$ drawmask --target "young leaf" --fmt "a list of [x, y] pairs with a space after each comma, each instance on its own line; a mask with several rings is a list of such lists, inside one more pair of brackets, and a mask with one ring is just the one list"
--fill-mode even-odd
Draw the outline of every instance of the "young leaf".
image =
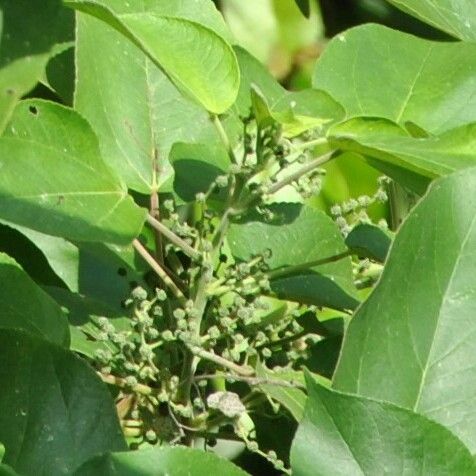
[[473, 401], [476, 390], [474, 376], [476, 344], [473, 337], [476, 331], [476, 285], [474, 275], [476, 264], [476, 168], [470, 168], [435, 182], [426, 196], [412, 211], [396, 236], [385, 270], [376, 288], [351, 321], [344, 342], [341, 356], [334, 379], [334, 386], [340, 390], [385, 400], [425, 415], [448, 427], [474, 452], [476, 448], [476, 414]]
[[460, 0], [455, 3], [445, 0], [386, 0], [405, 12], [459, 39], [474, 42], [476, 39], [476, 5], [473, 0]]
[[0, 5], [0, 16], [2, 20], [0, 51], [0, 133], [2, 133], [16, 104], [22, 96], [30, 91], [40, 79], [49, 59], [62, 51], [73, 37], [74, 23], [74, 17], [68, 9], [63, 8], [60, 0], [47, 0], [40, 2], [17, 1], [1, 0]]
[[140, 232], [145, 216], [145, 211], [136, 206], [124, 186], [104, 163], [101, 158], [96, 138], [85, 120], [72, 110], [56, 104], [38, 100], [29, 100], [19, 104], [4, 135], [0, 140], [0, 218], [48, 234], [83, 241], [101, 241], [123, 244], [130, 243]]
[[[394, 124], [384, 120], [377, 120], [357, 118], [337, 125], [329, 131], [330, 140], [335, 146], [345, 150], [356, 152], [370, 156], [375, 159], [373, 163], [378, 167], [378, 162], [384, 162], [423, 176], [430, 179], [447, 175], [457, 170], [476, 165], [476, 124], [465, 125], [448, 131], [440, 135], [423, 138], [414, 138], [405, 131]], [[411, 188], [413, 181], [407, 181], [403, 178], [405, 184]]]
[[228, 240], [231, 251], [236, 258], [246, 261], [263, 253], [269, 253], [270, 257], [266, 261], [271, 271], [271, 288], [280, 298], [341, 309], [354, 308], [358, 302], [354, 296], [350, 259], [343, 256], [334, 262], [317, 264], [321, 260], [340, 255], [346, 251], [343, 239], [333, 221], [321, 211], [297, 204], [274, 204], [268, 208], [275, 216], [274, 220], [268, 221], [257, 213], [252, 213], [240, 221], [231, 225], [228, 235]]
[[[200, 17], [196, 20], [197, 2], [187, 1], [185, 9], [175, 8], [161, 1], [155, 8], [144, 9], [142, 2], [134, 1], [129, 2], [122, 7], [111, 0], [73, 0], [63, 2], [67, 5], [95, 16], [106, 22], [123, 34], [138, 46], [158, 65], [162, 68], [169, 77], [180, 89], [200, 103], [209, 111], [216, 114], [225, 112], [235, 101], [238, 91], [240, 80], [239, 70], [236, 57], [230, 45], [216, 30], [202, 24]], [[209, 0], [201, 0], [200, 4], [206, 6]]]
[[171, 475], [176, 476], [206, 476], [224, 474], [231, 476], [244, 476], [248, 474], [230, 462], [212, 453], [183, 447], [162, 447], [138, 451], [115, 453], [96, 457], [85, 464], [75, 472], [73, 476], [131, 476], [135, 474], [161, 476]]
[[304, 417], [297, 431], [291, 450], [291, 464], [294, 476], [313, 476], [317, 474], [324, 476], [372, 475], [391, 474], [418, 474], [430, 476], [453, 474], [474, 474], [476, 467], [470, 452], [448, 429], [420, 415], [388, 403], [341, 393], [324, 388], [307, 375], [308, 398]]
[[110, 394], [91, 368], [72, 353], [21, 332], [13, 330], [0, 330], [0, 378], [2, 385], [0, 396], [0, 407], [5, 410], [0, 413], [0, 439], [6, 447], [4, 462], [23, 475], [35, 476], [39, 474], [57, 475], [72, 474], [75, 469], [99, 452], [124, 450], [126, 447]]
[[15, 261], [5, 254], [0, 253], [0, 301], [2, 305], [2, 311], [0, 315], [0, 328], [7, 328], [22, 329], [58, 345], [68, 347], [70, 339], [67, 319], [59, 306], [39, 287], [31, 279]]
[[467, 123], [476, 122], [476, 97], [473, 93], [475, 80], [474, 71], [476, 64], [476, 43], [448, 43], [428, 41], [380, 26], [369, 24], [349, 30], [333, 39], [318, 62], [314, 73], [313, 82], [314, 87], [324, 90], [343, 106], [349, 117], [356, 116], [382, 117], [403, 125], [409, 120], [430, 133], [440, 133]]

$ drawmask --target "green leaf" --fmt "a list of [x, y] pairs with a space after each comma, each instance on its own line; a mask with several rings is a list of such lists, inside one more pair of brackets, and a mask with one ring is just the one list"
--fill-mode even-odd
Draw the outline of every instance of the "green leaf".
[[[168, 161], [170, 150], [175, 142], [219, 144], [220, 140], [207, 112], [203, 108], [181, 94], [161, 70], [135, 45], [118, 32], [96, 19], [80, 13], [77, 20], [77, 49], [76, 54], [78, 73], [76, 87], [75, 107], [91, 124], [98, 136], [102, 154], [105, 160], [122, 178], [128, 187], [147, 195], [159, 187], [163, 190], [165, 183], [171, 178], [173, 171]], [[103, 54], [97, 55], [99, 49]], [[91, 91], [97, 92], [92, 96]]]
[[353, 228], [352, 230], [346, 238], [345, 242], [348, 248], [361, 257], [368, 258], [382, 263], [385, 262], [392, 240], [388, 233], [384, 231], [380, 228], [374, 225], [368, 224], [360, 224]]
[[0, 329], [0, 378], [2, 385], [0, 396], [0, 438], [6, 449], [4, 462], [23, 475], [58, 475], [71, 474], [76, 468], [99, 452], [122, 450], [126, 448], [112, 400], [108, 391], [90, 367], [70, 352], [18, 331]]
[[233, 255], [240, 260], [246, 261], [263, 253], [270, 252], [271, 256], [266, 261], [271, 271], [270, 275], [272, 289], [280, 298], [341, 309], [354, 308], [358, 303], [354, 296], [350, 258], [343, 258], [331, 263], [316, 265], [318, 261], [339, 255], [347, 250], [337, 227], [327, 215], [321, 211], [297, 204], [275, 204], [268, 207], [275, 216], [274, 220], [269, 222], [255, 211], [229, 227], [228, 242]]
[[476, 467], [469, 451], [448, 429], [422, 416], [388, 403], [341, 393], [324, 388], [307, 376], [308, 398], [305, 414], [296, 434], [291, 451], [291, 464], [294, 476], [313, 476], [317, 474], [324, 476], [372, 475], [393, 474], [415, 474], [432, 476], [454, 474], [475, 474]]
[[38, 100], [28, 100], [19, 104], [4, 135], [0, 140], [0, 218], [48, 234], [83, 241], [102, 241], [124, 244], [129, 243], [140, 233], [146, 212], [135, 205], [124, 186], [102, 160], [96, 138], [85, 120], [72, 110], [56, 104]]
[[[342, 149], [360, 153], [374, 158], [374, 164], [378, 167], [378, 162], [384, 162], [430, 179], [447, 175], [457, 170], [476, 165], [476, 123], [462, 126], [448, 131], [440, 135], [423, 138], [415, 138], [394, 124], [384, 120], [361, 119], [357, 118], [335, 126], [329, 131], [331, 143]], [[407, 180], [403, 177], [404, 184], [411, 187], [414, 179]]]
[[335, 387], [343, 391], [386, 400], [428, 416], [448, 427], [474, 452], [476, 448], [476, 414], [473, 403], [476, 385], [473, 379], [476, 299], [476, 285], [474, 275], [476, 264], [476, 168], [471, 168], [435, 182], [426, 196], [412, 211], [397, 234], [380, 281], [368, 300], [362, 305], [350, 323], [334, 380]]
[[16, 262], [7, 255], [0, 253], [0, 301], [2, 305], [2, 311], [0, 315], [0, 328], [9, 328], [22, 329], [43, 338], [48, 341], [63, 346], [68, 346], [70, 340], [67, 320], [61, 309], [41, 288], [37, 286]]
[[2, 133], [15, 106], [22, 96], [30, 91], [40, 79], [49, 59], [62, 51], [73, 37], [74, 25], [74, 17], [68, 9], [63, 8], [60, 0], [46, 0], [42, 2], [33, 2], [26, 0], [0, 0], [0, 15], [2, 19], [0, 57], [0, 133]]
[[421, 39], [377, 25], [370, 24], [355, 28], [339, 35], [329, 44], [316, 66], [313, 81], [314, 87], [324, 90], [343, 106], [349, 117], [358, 116], [382, 117], [402, 125], [409, 121], [431, 133], [440, 133], [470, 122], [476, 122], [476, 97], [473, 93], [476, 80], [474, 73], [476, 65], [476, 44], [434, 42]]
[[185, 1], [185, 8], [161, 1], [153, 8], [144, 8], [143, 2], [135, 1], [124, 3], [122, 7], [116, 2], [109, 0], [99, 1], [73, 0], [63, 2], [67, 5], [95, 16], [106, 22], [126, 36], [146, 53], [156, 64], [160, 66], [171, 79], [180, 89], [203, 105], [209, 111], [216, 114], [225, 112], [235, 101], [239, 88], [240, 78], [237, 60], [232, 48], [222, 35], [202, 22], [203, 15], [196, 14], [200, 6], [210, 11], [210, 2], [203, 0], [197, 3], [190, 0]]
[[67, 315], [71, 336], [70, 350], [74, 351], [94, 359], [96, 350], [100, 348], [116, 353], [119, 349], [115, 344], [110, 341], [101, 341], [99, 338], [102, 331], [99, 322], [99, 317], [107, 317], [117, 330], [122, 331], [130, 331], [130, 318], [126, 316], [126, 313], [112, 308], [100, 301], [74, 293], [62, 288], [52, 287], [49, 286], [44, 289], [62, 308]]
[[77, 246], [61, 238], [48, 235], [0, 219], [0, 223], [16, 230], [30, 240], [35, 247], [39, 249], [56, 275], [66, 284], [71, 291], [78, 291], [79, 287], [79, 250]]
[[[302, 389], [295, 387], [289, 387], [272, 384], [260, 384], [261, 390], [285, 407], [297, 421], [301, 420], [303, 415], [307, 397]], [[303, 379], [302, 372], [297, 372], [285, 370], [283, 371], [272, 371], [268, 369], [262, 364], [258, 362], [256, 369], [256, 373], [257, 377], [264, 378], [270, 381], [282, 382], [291, 384], [300, 383]]]
[[134, 476], [139, 474], [143, 476], [165, 476], [169, 475], [178, 476], [206, 476], [224, 474], [231, 476], [244, 476], [248, 474], [230, 462], [212, 453], [183, 447], [162, 447], [158, 448], [130, 452], [116, 453], [97, 457], [88, 462], [75, 472], [73, 476]]
[[[170, 161], [174, 168], [175, 173], [174, 180], [174, 190], [180, 199], [186, 202], [190, 202], [195, 200], [198, 193], [206, 193], [213, 182], [219, 175], [227, 174], [230, 164], [230, 159], [225, 149], [221, 146], [209, 146], [198, 144], [190, 144], [178, 143], [173, 146], [170, 156]], [[226, 193], [218, 191], [218, 193], [213, 193], [211, 198], [222, 203], [226, 202]]]
[[458, 0], [458, 2], [453, 2], [450, 0], [386, 0], [405, 12], [461, 40], [476, 41], [476, 5], [473, 0]]

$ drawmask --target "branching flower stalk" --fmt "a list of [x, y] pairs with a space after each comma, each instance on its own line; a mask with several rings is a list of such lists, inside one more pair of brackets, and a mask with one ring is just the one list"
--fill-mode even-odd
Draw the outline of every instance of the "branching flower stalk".
[[[282, 472], [288, 471], [273, 452], [263, 452], [253, 439], [252, 421], [247, 412], [267, 403], [269, 397], [263, 397], [263, 386], [302, 389], [302, 383], [280, 377], [280, 373], [264, 376], [256, 374], [256, 364], [272, 367], [277, 365], [275, 355], [281, 355], [279, 365], [292, 370], [296, 362], [306, 356], [308, 331], [298, 324], [295, 317], [310, 307], [298, 304], [275, 322], [263, 323], [261, 316], [268, 312], [267, 296], [272, 296], [270, 281], [346, 258], [351, 254], [344, 252], [299, 265], [269, 270], [270, 251], [266, 250], [245, 262], [235, 261], [227, 251], [226, 238], [231, 221], [253, 209], [262, 214], [265, 220], [273, 219], [266, 206], [271, 196], [287, 186], [292, 186], [305, 197], [320, 190], [323, 165], [334, 157], [333, 150], [312, 159], [309, 150], [326, 142], [320, 138], [294, 142], [282, 137], [278, 124], [253, 129], [253, 117], [244, 118], [243, 158], [234, 151], [219, 118], [214, 116], [213, 120], [232, 163], [226, 174], [217, 176], [205, 191], [198, 194], [191, 215], [171, 199], [160, 201], [161, 212], [152, 210], [146, 221], [160, 238], [154, 244], [162, 249], [151, 250], [138, 239], [133, 242], [134, 249], [151, 267], [158, 279], [151, 289], [135, 288], [125, 304], [131, 315], [130, 327], [118, 329], [104, 317], [98, 322], [100, 341], [114, 344], [96, 352], [95, 363], [103, 381], [120, 389], [117, 403], [124, 430], [132, 445], [165, 442], [192, 445], [196, 435], [224, 434], [219, 428], [227, 423], [235, 427], [234, 435], [243, 441], [248, 449], [264, 457]], [[215, 192], [221, 190], [226, 197], [221, 210], [209, 204]], [[234, 389], [237, 384], [248, 385], [249, 393], [239, 396]], [[151, 196], [151, 204], [159, 202]]]

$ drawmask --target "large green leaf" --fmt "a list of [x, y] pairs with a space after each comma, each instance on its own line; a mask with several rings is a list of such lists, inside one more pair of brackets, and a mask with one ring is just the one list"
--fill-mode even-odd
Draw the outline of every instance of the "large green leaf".
[[18, 331], [0, 329], [0, 377], [2, 384], [0, 395], [0, 440], [5, 445], [6, 453], [3, 461], [21, 474], [34, 476], [45, 475], [51, 476], [71, 474], [76, 468], [99, 452], [124, 450], [126, 447], [110, 394], [91, 368], [70, 352]]
[[29, 100], [19, 104], [5, 133], [5, 137], [0, 139], [0, 218], [48, 234], [83, 241], [102, 241], [126, 244], [132, 241], [140, 232], [146, 213], [134, 204], [125, 187], [102, 161], [96, 138], [85, 120], [72, 110], [56, 104], [37, 100]]
[[14, 108], [19, 99], [33, 88], [42, 75], [49, 58], [62, 51], [64, 44], [72, 39], [74, 28], [74, 18], [70, 11], [62, 7], [61, 0], [32, 1], [28, 0], [0, 0], [0, 16], [2, 20], [0, 51], [0, 133], [3, 131]]
[[304, 418], [297, 431], [291, 451], [291, 462], [294, 476], [307, 476], [392, 475], [473, 475], [476, 471], [476, 466], [468, 449], [446, 428], [420, 415], [388, 403], [332, 391], [321, 386], [308, 377], [307, 385], [309, 394]]
[[7, 255], [0, 253], [0, 301], [2, 310], [0, 314], [0, 328], [12, 328], [25, 330], [53, 343], [63, 346], [69, 346], [69, 337], [68, 322], [60, 307], [41, 288], [37, 286], [16, 262]]
[[[376, 120], [357, 118], [332, 127], [329, 133], [331, 143], [342, 149], [360, 153], [375, 159], [373, 163], [377, 168], [381, 162], [389, 164], [418, 175], [431, 179], [446, 175], [458, 170], [476, 165], [476, 123], [462, 126], [448, 131], [438, 136], [422, 137], [413, 137], [396, 125], [385, 120]], [[410, 178], [395, 176], [412, 189], [415, 182]], [[388, 169], [382, 170], [393, 175]], [[417, 189], [421, 188], [418, 182]]]
[[386, 0], [405, 12], [453, 36], [462, 40], [476, 41], [476, 3], [472, 0]]
[[[271, 284], [273, 290], [280, 298], [344, 309], [354, 308], [357, 303], [354, 294], [350, 257], [317, 266], [316, 261], [336, 256], [346, 251], [346, 247], [337, 227], [327, 215], [321, 211], [297, 204], [273, 204], [269, 208], [275, 219], [268, 221], [256, 212], [229, 226], [228, 242], [235, 258], [246, 261], [260, 254], [268, 252], [271, 256], [266, 261], [273, 274]], [[298, 267], [298, 269], [286, 270], [287, 267]]]
[[400, 124], [410, 121], [433, 133], [439, 133], [476, 120], [476, 97], [474, 93], [476, 78], [474, 71], [476, 67], [476, 44], [434, 42], [421, 39], [377, 25], [365, 25], [350, 30], [337, 36], [329, 45], [317, 64], [313, 80], [314, 87], [326, 91], [345, 108], [349, 116], [372, 116], [386, 118]]
[[73, 0], [65, 1], [67, 5], [95, 16], [108, 23], [126, 36], [142, 49], [155, 63], [159, 65], [178, 87], [196, 100], [212, 113], [221, 113], [227, 110], [235, 101], [239, 86], [240, 78], [237, 60], [232, 48], [222, 35], [223, 28], [221, 24], [218, 33], [216, 17], [204, 22], [204, 12], [209, 12], [213, 5], [209, 0], [177, 2], [148, 2], [144, 5], [143, 1], [118, 2], [114, 0]]
[[476, 448], [476, 413], [474, 404], [476, 397], [475, 361], [476, 343], [474, 336], [476, 332], [476, 284], [475, 280], [476, 252], [476, 168], [471, 168], [435, 182], [428, 194], [412, 212], [402, 226], [395, 240], [383, 274], [378, 285], [350, 323], [334, 380], [335, 387], [344, 391], [386, 400], [423, 414], [447, 426], [474, 452]]
[[75, 472], [73, 476], [134, 476], [138, 475], [145, 476], [165, 476], [169, 475], [178, 476], [206, 476], [224, 474], [231, 476], [244, 476], [248, 474], [230, 462], [212, 453], [183, 447], [163, 447], [139, 451], [118, 453], [95, 457]]
[[[86, 117], [97, 133], [104, 158], [120, 175], [129, 187], [143, 193], [149, 193], [166, 182], [172, 176], [172, 169], [167, 161], [171, 147], [176, 142], [216, 144], [220, 141], [207, 112], [203, 108], [181, 94], [161, 70], [136, 45], [104, 23], [81, 13], [78, 17], [76, 58], [78, 71], [75, 102], [76, 109]], [[98, 49], [103, 53], [97, 54]]]

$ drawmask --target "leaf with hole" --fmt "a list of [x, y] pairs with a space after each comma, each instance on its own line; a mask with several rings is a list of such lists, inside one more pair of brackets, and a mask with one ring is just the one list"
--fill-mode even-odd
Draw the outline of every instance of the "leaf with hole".
[[85, 120], [72, 110], [54, 103], [38, 100], [28, 100], [19, 104], [4, 135], [0, 140], [0, 218], [48, 234], [81, 241], [102, 241], [120, 244], [130, 243], [139, 233], [145, 218], [145, 211], [135, 205], [126, 188], [102, 160], [96, 138]]

